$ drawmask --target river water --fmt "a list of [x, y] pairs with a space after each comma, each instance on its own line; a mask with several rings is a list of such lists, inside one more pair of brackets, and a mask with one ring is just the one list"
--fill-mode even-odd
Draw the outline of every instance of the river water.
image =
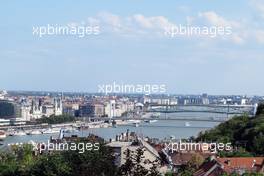
[[[191, 118], [207, 119], [212, 118], [218, 118], [225, 117], [225, 114], [201, 113], [172, 113], [170, 114], [161, 114], [161, 117], [168, 119], [166, 120], [159, 120], [153, 123], [147, 123], [142, 121], [138, 128], [131, 124], [127, 125], [120, 125], [115, 128], [110, 127], [108, 128], [97, 128], [84, 130], [76, 132], [69, 134], [65, 134], [68, 135], [76, 134], [79, 136], [86, 136], [90, 133], [97, 135], [104, 138], [105, 140], [109, 140], [111, 138], [115, 138], [116, 135], [126, 132], [128, 128], [130, 132], [135, 132], [138, 134], [149, 137], [162, 139], [167, 138], [173, 136], [178, 139], [188, 138], [192, 136], [197, 136], [199, 132], [207, 130], [214, 127], [221, 122], [205, 121], [192, 121]], [[25, 142], [29, 142], [31, 140], [35, 142], [47, 142], [51, 136], [58, 139], [59, 134], [42, 134], [38, 135], [14, 136], [8, 136], [2, 143], [2, 147], [8, 144]], [[176, 120], [184, 118], [187, 120]], [[190, 125], [186, 126], [186, 124], [187, 123]]]

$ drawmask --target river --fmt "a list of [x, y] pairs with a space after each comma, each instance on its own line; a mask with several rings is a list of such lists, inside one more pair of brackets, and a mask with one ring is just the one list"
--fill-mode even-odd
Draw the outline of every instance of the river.
[[[166, 117], [170, 119], [172, 118], [175, 119], [185, 117], [186, 120], [159, 120], [156, 122], [151, 123], [141, 122], [138, 127], [133, 126], [132, 124], [128, 125], [120, 125], [115, 128], [111, 127], [107, 128], [97, 128], [84, 130], [76, 132], [69, 134], [65, 134], [68, 135], [76, 134], [79, 136], [86, 136], [90, 133], [97, 135], [104, 138], [105, 140], [109, 140], [111, 138], [115, 138], [116, 135], [126, 132], [128, 128], [130, 132], [135, 132], [138, 134], [149, 137], [162, 139], [167, 138], [173, 136], [178, 139], [188, 138], [192, 136], [197, 136], [199, 132], [207, 130], [213, 128], [221, 122], [205, 121], [193, 121], [189, 119], [191, 118], [198, 117], [202, 119], [207, 119], [212, 117], [217, 118], [223, 117], [227, 116], [223, 114], [201, 113], [173, 113], [171, 114], [161, 114], [161, 117]], [[3, 146], [2, 147], [12, 143], [19, 143], [24, 142], [22, 143], [28, 142], [31, 140], [35, 142], [47, 142], [51, 136], [58, 138], [59, 134], [41, 134], [39, 135], [13, 136], [9, 136], [2, 142]], [[186, 121], [189, 124], [186, 127]]]

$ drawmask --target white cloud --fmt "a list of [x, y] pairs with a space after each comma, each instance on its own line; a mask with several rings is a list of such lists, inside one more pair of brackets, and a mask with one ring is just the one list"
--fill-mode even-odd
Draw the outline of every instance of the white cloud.
[[264, 31], [262, 30], [257, 30], [255, 33], [255, 35], [256, 39], [259, 43], [264, 44]]
[[144, 28], [161, 29], [163, 30], [164, 28], [174, 26], [174, 24], [170, 22], [169, 21], [168, 19], [163, 16], [157, 16], [149, 17], [145, 17], [145, 16], [141, 14], [137, 14], [133, 16], [134, 21], [140, 25]]
[[260, 14], [261, 17], [264, 18], [264, 1], [262, 0], [251, 0], [251, 4], [255, 7], [253, 8], [257, 8], [256, 9]]
[[152, 16], [148, 17], [141, 14], [135, 14], [130, 16], [122, 17], [111, 13], [105, 12], [100, 12], [102, 13], [98, 13], [95, 17], [90, 17], [92, 20], [98, 22], [100, 25], [101, 29], [108, 32], [113, 32], [123, 36], [133, 36], [143, 34], [141, 35], [150, 34], [153, 36], [156, 36], [162, 34], [160, 33], [164, 33], [164, 28], [176, 25], [169, 21], [166, 17], [162, 16]]
[[102, 21], [106, 23], [115, 27], [121, 27], [121, 18], [117, 15], [115, 15], [111, 13], [105, 12], [101, 12], [103, 13], [99, 13], [98, 15]]
[[231, 38], [232, 42], [236, 43], [237, 44], [244, 44], [245, 42], [245, 41], [241, 36], [237, 34], [233, 34]]
[[238, 22], [225, 19], [225, 18], [217, 14], [216, 12], [212, 11], [209, 11], [205, 12], [201, 12], [197, 15], [201, 18], [203, 18], [212, 25], [217, 26], [225, 26], [238, 27], [241, 25]]
[[[121, 16], [107, 12], [102, 12], [92, 17], [87, 18], [85, 24], [101, 25], [100, 27], [104, 32], [117, 34], [118, 35], [130, 37], [141, 37], [142, 35], [146, 36], [155, 37], [164, 37], [165, 28], [172, 27], [176, 27], [180, 25], [176, 23], [164, 16], [146, 16], [142, 14], [133, 14], [129, 16]], [[200, 27], [205, 26], [210, 27], [214, 26], [231, 27], [232, 29], [232, 34], [228, 36], [218, 36], [209, 40], [212, 42], [217, 41], [231, 42], [235, 44], [246, 44], [250, 40], [255, 40], [253, 42], [264, 43], [263, 30], [255, 26], [250, 22], [246, 20], [242, 20], [238, 21], [224, 17], [213, 11], [207, 11], [203, 12], [199, 12], [196, 16], [183, 16], [187, 24], [181, 24], [181, 25], [200, 26]], [[203, 36], [194, 36], [194, 38], [203, 37], [204, 40], [209, 41]], [[186, 37], [189, 41], [193, 37], [188, 36]], [[78, 23], [71, 23], [71, 25], [78, 25]], [[181, 38], [185, 39], [185, 36], [181, 36]]]
[[227, 41], [231, 41], [232, 43], [239, 44], [244, 44], [247, 36], [244, 32], [243, 29], [243, 24], [240, 23], [240, 22], [233, 20], [227, 19], [213, 11], [204, 11], [206, 12], [202, 12], [198, 13], [198, 18], [200, 19], [209, 25], [213, 26], [230, 27], [232, 30], [232, 34], [229, 36], [228, 37], [224, 36], [221, 38]]
[[135, 16], [134, 14], [133, 19], [143, 27], [146, 28], [152, 28], [153, 26], [152, 22], [144, 17], [143, 15], [139, 14], [136, 15]]

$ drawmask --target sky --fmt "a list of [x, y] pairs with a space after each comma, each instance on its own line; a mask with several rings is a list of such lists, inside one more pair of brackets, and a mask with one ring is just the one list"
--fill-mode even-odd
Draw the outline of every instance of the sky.
[[[115, 83], [130, 84], [165, 84], [168, 93], [185, 94], [199, 94], [205, 92], [209, 94], [227, 94], [264, 95], [264, 83], [263, 79], [264, 71], [264, 0], [199, 0], [169, 0], [165, 1], [137, 0], [87, 1], [83, 0], [77, 1], [72, 0], [58, 1], [49, 0], [41, 1], [25, 0], [0, 1], [0, 89], [9, 90], [63, 91], [98, 92], [98, 85]], [[164, 28], [178, 25], [203, 26], [232, 26], [232, 35], [211, 37], [198, 35], [190, 36], [185, 35], [172, 37], [164, 35]], [[32, 33], [34, 28], [49, 25], [68, 26], [98, 25], [101, 33], [83, 37], [64, 35], [53, 35], [40, 37]]]

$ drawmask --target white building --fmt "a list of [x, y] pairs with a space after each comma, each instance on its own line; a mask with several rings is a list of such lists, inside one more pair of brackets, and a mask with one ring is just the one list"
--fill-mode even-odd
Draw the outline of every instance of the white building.
[[50, 116], [55, 114], [55, 109], [53, 105], [44, 105], [42, 109], [43, 115], [47, 117], [51, 117]]
[[20, 108], [21, 114], [21, 118], [25, 120], [26, 121], [30, 121], [31, 117], [30, 110], [31, 110], [30, 106], [25, 105], [21, 106], [21, 110]]
[[58, 98], [54, 98], [54, 114], [55, 116], [62, 115], [63, 111], [62, 103], [62, 99]]
[[8, 119], [0, 119], [0, 126], [5, 126], [10, 125], [10, 120]]
[[26, 103], [23, 103], [21, 106], [20, 110], [21, 114], [21, 118], [25, 120], [25, 121], [29, 121], [33, 119], [38, 119], [43, 117], [44, 116], [49, 117], [52, 115], [57, 115], [55, 116], [61, 115], [63, 114], [63, 110], [62, 101], [60, 98], [54, 98], [53, 100], [53, 104], [48, 103], [44, 103], [44, 106], [41, 99], [33, 99], [30, 105]]
[[209, 99], [207, 97], [203, 97], [202, 100], [202, 104], [207, 105], [209, 104]]
[[177, 105], [178, 103], [178, 99], [176, 98], [171, 98], [170, 101], [170, 105]]
[[32, 99], [30, 114], [30, 119], [37, 119], [41, 118], [43, 114], [42, 111], [42, 103], [40, 99], [37, 101], [35, 98], [33, 101]]
[[5, 95], [7, 95], [7, 91], [3, 90], [4, 91], [0, 91], [0, 100], [4, 100], [5, 99]]
[[248, 104], [248, 99], [244, 98], [242, 98], [241, 101], [241, 105], [245, 105]]
[[105, 108], [105, 115], [106, 115], [110, 118], [117, 116], [116, 115], [116, 101], [114, 100], [110, 100], [110, 101], [106, 103]]

